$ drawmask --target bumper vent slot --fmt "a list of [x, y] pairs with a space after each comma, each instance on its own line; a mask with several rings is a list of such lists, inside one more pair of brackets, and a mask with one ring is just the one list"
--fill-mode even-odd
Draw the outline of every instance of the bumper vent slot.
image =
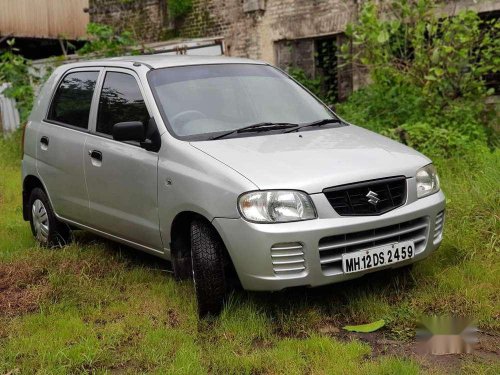
[[413, 240], [415, 245], [415, 253], [417, 254], [423, 251], [426, 245], [428, 234], [428, 217], [420, 218], [388, 226], [367, 230], [322, 238], [319, 243], [320, 261], [323, 272], [328, 275], [338, 274], [342, 274], [342, 254], [361, 250], [382, 245], [409, 240]]
[[445, 214], [444, 216], [444, 211], [441, 211], [440, 213], [436, 215], [434, 230], [433, 239], [434, 243], [439, 242], [442, 238], [444, 224]]
[[383, 179], [367, 181], [328, 188], [323, 191], [327, 199], [337, 213], [342, 216], [355, 216], [378, 215], [385, 213], [403, 205], [406, 200], [406, 180], [404, 176], [400, 176]]
[[293, 275], [302, 273], [306, 268], [303, 247], [303, 245], [299, 243], [279, 243], [281, 244], [276, 244], [271, 247], [271, 254], [273, 269], [276, 275]]

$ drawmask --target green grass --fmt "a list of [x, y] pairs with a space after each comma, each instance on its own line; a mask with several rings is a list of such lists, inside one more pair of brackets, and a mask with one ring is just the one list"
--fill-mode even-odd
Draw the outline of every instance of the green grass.
[[[499, 331], [499, 208], [500, 154], [483, 152], [464, 160], [437, 160], [448, 203], [444, 242], [439, 250], [428, 259], [416, 265], [410, 274], [382, 272], [352, 282], [315, 289], [302, 289], [273, 293], [247, 293], [239, 290], [233, 294], [221, 316], [215, 319], [201, 321], [197, 318], [193, 287], [190, 283], [175, 284], [166, 262], [85, 233], [79, 233], [74, 243], [60, 250], [47, 250], [36, 246], [21, 213], [20, 162], [17, 146], [19, 135], [12, 140], [0, 140], [0, 308], [0, 374], [19, 369], [19, 373], [124, 373], [235, 374], [248, 373], [291, 374], [408, 374], [445, 372], [447, 367], [428, 366], [417, 356], [406, 356], [398, 352], [384, 354], [376, 344], [362, 339], [363, 335], [351, 336], [335, 330], [346, 324], [358, 324], [385, 318], [388, 324], [383, 331], [385, 337], [400, 340], [402, 346], [412, 337], [419, 314], [457, 314], [473, 316], [482, 330]], [[466, 356], [453, 371], [478, 374], [499, 372], [498, 360]]]

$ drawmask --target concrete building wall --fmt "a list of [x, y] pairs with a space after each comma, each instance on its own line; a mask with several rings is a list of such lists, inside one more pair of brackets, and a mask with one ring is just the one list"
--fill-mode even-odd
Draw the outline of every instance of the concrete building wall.
[[355, 19], [358, 7], [357, 0], [210, 0], [194, 0], [193, 12], [186, 18], [180, 30], [182, 36], [212, 36], [219, 35], [225, 38], [227, 49], [231, 55], [260, 59], [273, 63], [277, 62], [274, 43], [281, 40], [290, 40], [335, 34], [344, 31], [349, 21]]

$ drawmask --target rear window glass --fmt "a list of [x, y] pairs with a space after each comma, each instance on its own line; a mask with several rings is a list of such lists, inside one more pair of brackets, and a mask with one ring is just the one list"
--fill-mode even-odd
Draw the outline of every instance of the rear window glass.
[[87, 129], [92, 98], [99, 72], [74, 72], [65, 76], [58, 88], [55, 95], [49, 112], [48, 119], [54, 121], [84, 129]]

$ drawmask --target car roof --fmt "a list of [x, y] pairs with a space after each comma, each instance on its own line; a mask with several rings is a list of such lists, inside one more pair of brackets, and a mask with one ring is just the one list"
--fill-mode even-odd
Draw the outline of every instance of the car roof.
[[249, 59], [220, 56], [198, 56], [176, 55], [161, 55], [149, 55], [127, 56], [81, 61], [65, 64], [65, 67], [70, 68], [93, 66], [98, 66], [109, 65], [113, 66], [128, 65], [131, 63], [137, 63], [145, 65], [152, 69], [166, 68], [170, 67], [192, 65], [230, 64], [267, 64], [263, 62]]

